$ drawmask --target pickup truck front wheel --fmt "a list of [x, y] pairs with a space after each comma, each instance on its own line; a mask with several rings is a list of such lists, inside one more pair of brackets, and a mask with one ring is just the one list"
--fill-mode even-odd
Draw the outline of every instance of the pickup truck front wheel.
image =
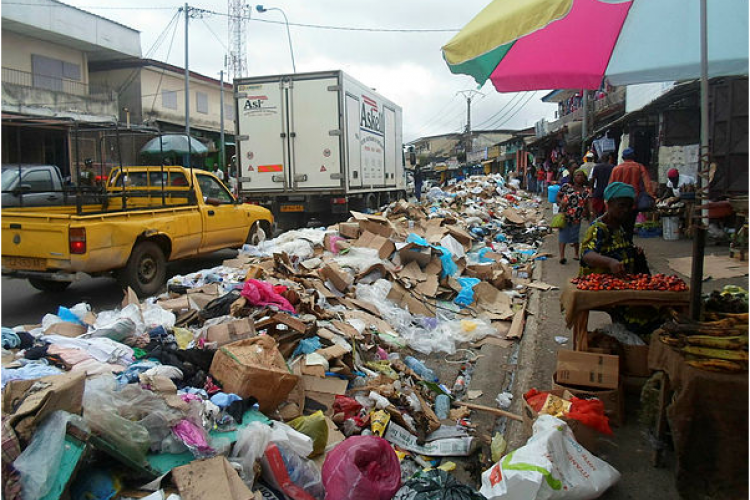
[[136, 293], [140, 297], [146, 297], [156, 294], [165, 283], [166, 277], [166, 259], [162, 250], [158, 245], [153, 242], [147, 241], [142, 241], [135, 246], [127, 263], [120, 276], [124, 286], [130, 286]]
[[28, 280], [31, 286], [39, 290], [44, 292], [55, 293], [60, 293], [64, 291], [68, 288], [71, 283], [64, 281], [57, 281], [35, 278], [29, 278]]

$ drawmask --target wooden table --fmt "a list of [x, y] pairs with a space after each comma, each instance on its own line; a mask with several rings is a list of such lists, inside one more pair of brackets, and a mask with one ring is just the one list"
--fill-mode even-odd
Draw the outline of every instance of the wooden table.
[[631, 290], [594, 291], [580, 290], [573, 284], [567, 283], [560, 298], [561, 307], [565, 312], [566, 327], [573, 329], [574, 349], [586, 351], [588, 347], [587, 330], [588, 326], [589, 312], [593, 310], [605, 311], [617, 306], [667, 306], [686, 311], [689, 307], [689, 291], [680, 292]]

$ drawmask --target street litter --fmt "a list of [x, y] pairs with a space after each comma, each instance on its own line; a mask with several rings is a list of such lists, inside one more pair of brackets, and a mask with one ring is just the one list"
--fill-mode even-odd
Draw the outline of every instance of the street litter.
[[[457, 491], [455, 498], [479, 498], [477, 491], [452, 479], [455, 462], [438, 464], [436, 457], [469, 457], [483, 445], [471, 420], [473, 410], [522, 421], [522, 417], [507, 411], [511, 394], [503, 392], [502, 410], [463, 401], [481, 398], [482, 391], [469, 388], [483, 339], [515, 343], [523, 334], [527, 288], [539, 246], [547, 231], [537, 199], [506, 185], [499, 176], [480, 176], [444, 189], [432, 188], [425, 203], [391, 202], [378, 215], [352, 212], [350, 220], [321, 229], [294, 230], [244, 246], [237, 256], [215, 267], [167, 279], [165, 293], [140, 301], [132, 290], [126, 290], [121, 308], [93, 312], [86, 302], [44, 316], [39, 325], [3, 327], [3, 437], [18, 443], [17, 453], [4, 454], [5, 488], [22, 487], [26, 498], [40, 498], [54, 489], [87, 492], [100, 487], [116, 496], [173, 473], [148, 488], [152, 498], [167, 498], [167, 491], [177, 491], [182, 498], [247, 498], [255, 492], [276, 492], [289, 498], [423, 498], [414, 491]], [[503, 436], [492, 438], [493, 454], [505, 452]], [[459, 372], [455, 379], [441, 380], [443, 364]], [[41, 439], [50, 450], [39, 454]]]

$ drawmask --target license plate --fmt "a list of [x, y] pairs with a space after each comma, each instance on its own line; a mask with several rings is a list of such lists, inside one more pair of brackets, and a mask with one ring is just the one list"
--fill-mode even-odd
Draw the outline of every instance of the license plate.
[[304, 206], [302, 205], [282, 205], [280, 209], [281, 212], [303, 212], [304, 210]]
[[2, 267], [10, 269], [33, 270], [42, 271], [46, 269], [46, 259], [34, 258], [12, 257], [2, 257]]

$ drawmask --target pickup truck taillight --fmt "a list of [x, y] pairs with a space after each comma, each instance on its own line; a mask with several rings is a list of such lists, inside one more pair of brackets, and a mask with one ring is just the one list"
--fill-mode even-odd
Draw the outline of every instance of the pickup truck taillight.
[[347, 202], [347, 198], [343, 197], [339, 197], [341, 198], [333, 198], [331, 199], [331, 203], [335, 205], [338, 204], [346, 204]]
[[85, 228], [69, 228], [69, 249], [71, 254], [86, 254], [86, 232]]

